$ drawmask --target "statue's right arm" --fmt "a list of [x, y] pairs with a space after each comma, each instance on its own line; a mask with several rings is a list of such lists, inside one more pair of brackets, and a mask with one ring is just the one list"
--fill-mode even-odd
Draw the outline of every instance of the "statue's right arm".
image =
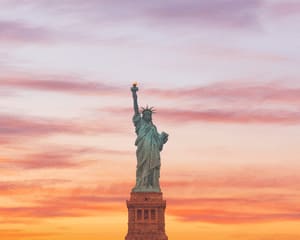
[[133, 102], [134, 110], [135, 115], [138, 115], [139, 114], [139, 110], [137, 96], [137, 91], [132, 89]]

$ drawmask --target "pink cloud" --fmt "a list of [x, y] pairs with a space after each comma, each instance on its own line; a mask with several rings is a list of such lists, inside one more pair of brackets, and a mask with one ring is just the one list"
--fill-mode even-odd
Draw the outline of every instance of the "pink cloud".
[[[0, 20], [0, 43], [7, 45], [34, 44], [52, 44], [67, 43], [72, 42], [88, 44], [95, 44], [114, 45], [127, 44], [133, 40], [132, 38], [123, 36], [119, 37], [114, 36], [102, 37], [97, 38], [96, 36], [83, 31], [86, 29], [77, 30], [79, 29], [72, 30], [68, 28], [60, 29], [58, 27], [54, 28], [52, 26], [44, 24], [40, 26], [33, 25], [30, 23], [23, 20], [23, 21]], [[52, 4], [48, 6], [43, 6], [47, 9], [45, 15], [50, 12], [48, 11], [56, 4], [50, 3]], [[28, 8], [30, 1], [26, 1], [26, 7]], [[37, 3], [32, 0], [31, 4], [34, 5]], [[57, 5], [60, 9], [61, 5], [58, 1]], [[23, 3], [17, 2], [18, 7]], [[2, 0], [1, 5], [4, 10], [5, 8], [3, 5]], [[40, 11], [44, 11], [46, 9], [40, 8]], [[57, 14], [56, 16], [58, 19], [59, 17]]]
[[170, 4], [167, 3], [152, 9], [151, 8], [148, 17], [162, 24], [174, 24], [179, 25], [196, 24], [201, 26], [205, 25], [214, 27], [235, 28], [241, 28], [245, 29], [254, 27], [259, 24], [257, 10], [260, 8], [262, 1], [258, 0], [242, 1], [243, 0], [231, 1], [222, 0], [210, 1], [200, 1], [191, 0], [182, 2], [180, 1], [175, 1]]
[[300, 111], [271, 110], [237, 110], [229, 111], [231, 110], [211, 109], [206, 109], [202, 111], [185, 110], [161, 109], [160, 112], [160, 118], [166, 121], [177, 123], [190, 122], [204, 122], [227, 123], [250, 124], [300, 124]]
[[14, 142], [14, 140], [12, 138], [0, 136], [0, 145], [3, 146], [8, 145]]
[[17, 141], [16, 137], [35, 137], [44, 135], [59, 134], [88, 134], [113, 133], [122, 132], [122, 129], [118, 129], [114, 126], [108, 125], [101, 125], [90, 122], [91, 123], [83, 122], [85, 123], [80, 122], [68, 121], [52, 119], [46, 119], [30, 117], [23, 117], [12, 115], [0, 114], [0, 132], [2, 141], [6, 142], [11, 138]]
[[13, 93], [9, 91], [5, 91], [2, 89], [0, 89], [0, 96], [1, 98], [6, 97], [11, 97], [15, 95]]
[[[15, 89], [28, 90], [47, 91], [60, 92], [72, 94], [94, 95], [105, 94], [116, 94], [116, 93], [120, 94], [120, 88], [118, 87], [102, 83], [94, 82], [88, 82], [84, 81], [74, 80], [74, 77], [67, 76], [65, 77], [60, 76], [53, 77], [55, 76], [37, 77], [27, 77], [29, 78], [9, 76], [1, 80], [0, 85], [1, 87], [6, 88], [11, 90]], [[69, 78], [72, 78], [72, 80], [64, 80]], [[56, 79], [63, 78], [60, 80]]]
[[[285, 104], [289, 103], [294, 104], [300, 104], [300, 88], [296, 86], [290, 86], [276, 82], [264, 83], [257, 83], [249, 81], [245, 82], [234, 82], [219, 82], [202, 86], [196, 86], [192, 88], [146, 89], [144, 90], [145, 94], [158, 96], [162, 98], [179, 98], [201, 102], [203, 100], [210, 101], [222, 101], [222, 103], [244, 102], [256, 104], [266, 104], [270, 103]], [[46, 91], [59, 92], [67, 94], [98, 95], [105, 95], [128, 96], [130, 83], [127, 88], [124, 86], [117, 86], [99, 82], [85, 81], [77, 79], [71, 76], [62, 76], [26, 77], [8, 76], [0, 80], [0, 86], [5, 90], [13, 91], [14, 90], [27, 90]]]
[[4, 20], [0, 21], [0, 42], [12, 43], [17, 43], [28, 42], [26, 43], [35, 42], [49, 42], [53, 41], [52, 33], [48, 30], [44, 28], [31, 26], [27, 24], [15, 21], [2, 21]]
[[[168, 100], [173, 99], [179, 100], [184, 103], [175, 108], [168, 108], [162, 107], [157, 109], [157, 118], [173, 123], [194, 122], [230, 123], [247, 124], [300, 124], [300, 113], [298, 107], [300, 100], [300, 88], [294, 85], [294, 87], [276, 83], [267, 83], [261, 84], [234, 82], [224, 83], [216, 83], [205, 86], [191, 88], [163, 89], [145, 89], [145, 95], [150, 96], [157, 96]], [[120, 114], [128, 116], [132, 111], [131, 107], [119, 109], [110, 107], [101, 109], [103, 111], [109, 112], [113, 114]], [[187, 106], [185, 110], [181, 105]]]
[[[176, 124], [199, 122], [221, 123], [232, 124], [272, 124], [293, 125], [300, 124], [300, 112], [296, 110], [290, 110], [272, 109], [259, 109], [255, 110], [247, 109], [236, 109], [230, 110], [215, 108], [206, 109], [205, 107], [199, 108], [201, 110], [194, 110], [172, 109], [160, 108], [158, 111], [158, 117], [154, 116], [153, 119], [154, 123], [157, 119]], [[119, 109], [114, 109], [112, 108], [108, 109], [106, 108], [101, 110], [116, 114], [129, 116], [132, 110], [128, 108]]]
[[285, 1], [279, 2], [272, 4], [270, 4], [269, 8], [274, 15], [278, 17], [287, 17], [291, 16], [298, 15], [300, 16], [300, 5], [299, 1], [295, 1], [295, 0], [293, 1]]
[[199, 44], [192, 44], [187, 47], [183, 51], [184, 54], [188, 54], [190, 56], [194, 56], [196, 57], [200, 55], [204, 55], [210, 57], [214, 57], [218, 59], [218, 61], [223, 59], [227, 61], [230, 60], [240, 61], [240, 60], [244, 61], [246, 60], [263, 62], [272, 63], [276, 63], [280, 62], [285, 63], [289, 62], [291, 63], [295, 61], [294, 59], [289, 56], [285, 54], [280, 54], [269, 51], [263, 50], [248, 50], [244, 48], [232, 47], [226, 47], [215, 44], [216, 45], [208, 45], [210, 44], [205, 45], [197, 43]]
[[0, 115], [0, 125], [2, 126], [0, 130], [1, 134], [10, 135], [41, 135], [55, 133], [65, 132], [72, 133], [81, 132], [81, 129], [73, 126], [65, 122], [54, 122], [50, 120], [34, 119], [27, 118], [10, 115]]
[[23, 169], [45, 169], [45, 168], [49, 169], [50, 168], [59, 169], [68, 168], [66, 169], [75, 168], [81, 168], [85, 166], [87, 166], [94, 163], [96, 161], [89, 160], [91, 161], [85, 160], [87, 161], [75, 161], [70, 159], [66, 159], [61, 156], [58, 154], [48, 154], [44, 155], [41, 154], [33, 156], [31, 159], [21, 160], [11, 160], [7, 163], [4, 165], [7, 165], [7, 168], [16, 167]]
[[180, 89], [155, 89], [145, 90], [149, 94], [154, 94], [162, 97], [169, 98], [176, 98], [180, 97], [184, 98], [205, 99], [218, 99], [222, 101], [241, 101], [243, 100], [248, 102], [259, 103], [273, 102], [276, 103], [300, 103], [300, 88], [297, 87], [287, 86], [283, 84], [273, 83], [257, 83], [257, 84], [249, 82], [244, 83], [240, 82], [222, 82], [218, 83], [215, 83], [205, 86], [196, 87], [188, 89], [184, 88]]
[[166, 180], [162, 181], [163, 188], [168, 189], [172, 189], [175, 191], [179, 189], [192, 189], [192, 190], [208, 188], [212, 189], [221, 188], [226, 189], [224, 188], [249, 189], [291, 189], [291, 190], [300, 188], [300, 178], [297, 174], [297, 167], [294, 171], [292, 166], [284, 171], [278, 171], [278, 169], [267, 169], [267, 171], [265, 166], [256, 167], [246, 167], [235, 170], [232, 169], [225, 172], [225, 170], [220, 172], [202, 175], [193, 176], [193, 180], [184, 179], [172, 180]]
[[38, 152], [30, 154], [24, 154], [24, 156], [16, 158], [8, 158], [0, 160], [0, 165], [2, 169], [10, 169], [14, 168], [27, 169], [49, 169], [53, 168], [57, 169], [74, 168], [80, 168], [88, 166], [97, 162], [97, 158], [93, 157], [94, 160], [82, 160], [85, 159], [89, 159], [89, 154], [97, 155], [99, 159], [99, 157], [116, 155], [130, 155], [134, 153], [130, 151], [126, 151], [96, 148], [64, 147], [54, 147], [48, 146], [48, 150], [44, 152]]

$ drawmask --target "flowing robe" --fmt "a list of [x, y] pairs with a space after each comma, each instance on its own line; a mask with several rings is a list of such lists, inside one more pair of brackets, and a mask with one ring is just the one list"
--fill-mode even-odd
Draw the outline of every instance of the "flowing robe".
[[133, 122], [135, 126], [135, 131], [137, 135], [135, 143], [137, 147], [136, 155], [137, 157], [136, 185], [135, 190], [146, 190], [150, 188], [153, 188], [160, 191], [159, 182], [159, 174], [161, 162], [160, 161], [160, 152], [163, 146], [162, 136], [158, 132], [156, 126], [152, 122], [148, 122], [143, 119], [140, 114], [135, 114], [133, 117]]

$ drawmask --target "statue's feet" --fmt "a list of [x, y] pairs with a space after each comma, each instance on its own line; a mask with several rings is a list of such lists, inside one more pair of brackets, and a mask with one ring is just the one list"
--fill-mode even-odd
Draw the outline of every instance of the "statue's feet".
[[147, 186], [138, 186], [140, 187], [135, 187], [131, 190], [134, 192], [161, 192], [161, 189], [159, 187]]

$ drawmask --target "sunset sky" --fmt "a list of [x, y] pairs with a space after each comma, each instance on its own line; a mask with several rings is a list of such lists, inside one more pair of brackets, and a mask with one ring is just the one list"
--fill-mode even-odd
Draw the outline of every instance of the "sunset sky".
[[166, 231], [170, 240], [300, 240], [300, 8], [300, 0], [148, 0], [0, 0], [0, 240], [123, 240], [127, 232], [127, 214], [126, 201], [135, 182], [135, 133], [132, 121], [133, 109], [130, 88], [132, 82], [137, 81], [140, 89], [138, 93], [140, 106], [154, 106], [157, 112], [152, 118], [158, 129], [169, 133], [169, 140], [162, 153], [161, 186], [167, 203], [166, 216]]

